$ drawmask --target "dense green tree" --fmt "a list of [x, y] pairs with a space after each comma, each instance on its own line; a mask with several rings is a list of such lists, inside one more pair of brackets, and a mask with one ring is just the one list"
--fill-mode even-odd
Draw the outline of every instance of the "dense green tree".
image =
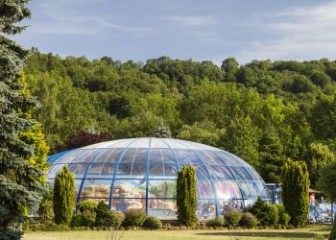
[[222, 62], [221, 69], [224, 71], [225, 75], [225, 81], [228, 82], [236, 82], [238, 70], [239, 70], [239, 64], [236, 60], [235, 58], [227, 58]]
[[315, 188], [318, 180], [320, 176], [320, 172], [323, 167], [335, 161], [335, 157], [333, 152], [330, 150], [328, 146], [321, 143], [311, 143], [308, 148], [307, 150], [304, 154], [305, 160], [307, 164], [309, 172], [311, 186]]
[[75, 183], [74, 176], [69, 170], [67, 165], [65, 165], [60, 173], [57, 174], [54, 183], [53, 206], [55, 217], [55, 222], [58, 224], [63, 224], [70, 225], [74, 210], [75, 206]]
[[[317, 184], [319, 189], [324, 193], [331, 202], [335, 203], [336, 201], [336, 162], [334, 162], [330, 164], [323, 167], [321, 171], [321, 176]], [[336, 214], [334, 213], [335, 214], [334, 219], [334, 224], [331, 233], [331, 238], [329, 239], [334, 239], [336, 235]]]
[[183, 166], [181, 170], [178, 173], [177, 184], [176, 189], [176, 193], [178, 220], [182, 225], [189, 226], [193, 226], [197, 224], [196, 207], [197, 207], [196, 186], [196, 174], [195, 170], [193, 166], [189, 165], [190, 166]]
[[293, 161], [289, 159], [283, 166], [282, 179], [283, 201], [286, 210], [291, 217], [291, 222], [295, 227], [304, 226], [307, 222], [309, 207], [309, 175], [306, 163], [302, 161]]
[[258, 167], [258, 163], [259, 155], [258, 148], [259, 138], [260, 134], [258, 129], [256, 128], [251, 119], [248, 117], [246, 118], [239, 118], [232, 120], [230, 124], [227, 129], [225, 136], [221, 142], [222, 145], [226, 150], [236, 154], [243, 159], [255, 167]]
[[20, 78], [23, 68], [23, 61], [28, 53], [13, 41], [3, 35], [14, 35], [19, 33], [26, 28], [17, 24], [31, 15], [27, 6], [28, 0], [22, 0], [20, 1], [2, 1], [0, 8], [0, 94], [0, 125], [1, 125], [0, 138], [0, 239], [20, 239], [22, 232], [22, 223], [24, 222], [27, 208], [35, 205], [40, 199], [41, 190], [43, 189], [39, 180], [42, 176], [42, 172], [39, 168], [32, 165], [30, 160], [34, 155], [34, 148], [30, 144], [19, 138], [19, 133], [29, 131], [34, 124], [33, 120], [27, 119], [25, 114], [37, 104], [31, 96], [24, 95], [24, 86], [20, 82]]

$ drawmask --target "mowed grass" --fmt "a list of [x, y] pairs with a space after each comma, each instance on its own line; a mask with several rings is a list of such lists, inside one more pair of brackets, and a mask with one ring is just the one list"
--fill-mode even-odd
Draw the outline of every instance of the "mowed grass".
[[[136, 230], [132, 230], [124, 231], [123, 234], [122, 240], [213, 240], [217, 239], [224, 240], [251, 240], [264, 239], [281, 240], [286, 239], [299, 240], [326, 239], [332, 226], [322, 225], [316, 225], [300, 229], [282, 230], [158, 230], [154, 231]], [[108, 231], [71, 231], [67, 232], [30, 232], [25, 234], [23, 239], [26, 240], [114, 240], [118, 238], [112, 238], [112, 233]]]

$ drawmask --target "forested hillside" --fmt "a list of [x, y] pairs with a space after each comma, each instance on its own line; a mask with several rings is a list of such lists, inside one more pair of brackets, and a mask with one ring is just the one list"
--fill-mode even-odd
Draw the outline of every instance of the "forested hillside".
[[279, 182], [280, 169], [286, 159], [303, 160], [307, 162], [313, 188], [319, 176], [319, 168], [334, 159], [336, 132], [336, 62], [325, 59], [304, 62], [290, 61], [253, 61], [242, 66], [233, 58], [226, 59], [220, 68], [209, 61], [199, 62], [188, 60], [174, 60], [166, 56], [149, 60], [145, 63], [115, 61], [109, 57], [91, 61], [84, 57], [70, 57], [62, 58], [56, 55], [39, 53], [35, 48], [27, 61], [25, 71], [30, 89], [40, 102], [42, 106], [33, 114], [43, 124], [45, 134], [53, 152], [77, 147], [84, 137], [98, 141], [132, 137], [153, 136], [155, 131], [161, 123], [171, 130], [173, 137], [199, 142], [215, 146], [236, 154], [254, 166], [267, 182]]

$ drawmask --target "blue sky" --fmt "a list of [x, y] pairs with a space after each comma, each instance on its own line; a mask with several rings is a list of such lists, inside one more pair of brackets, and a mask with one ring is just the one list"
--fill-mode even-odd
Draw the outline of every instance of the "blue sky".
[[263, 59], [304, 60], [325, 58], [334, 59], [336, 55], [336, 1], [296, 0], [283, 0], [279, 1], [271, 0], [118, 0], [33, 0], [29, 5], [34, 17], [24, 23], [31, 25], [28, 29], [15, 39], [27, 48], [35, 46], [42, 52], [50, 52], [64, 56], [70, 55], [79, 56], [86, 56], [91, 59], [109, 56], [116, 60], [125, 60], [144, 61], [164, 55], [180, 59], [211, 60], [219, 65], [224, 58], [235, 57], [240, 63], [245, 63], [255, 59]]

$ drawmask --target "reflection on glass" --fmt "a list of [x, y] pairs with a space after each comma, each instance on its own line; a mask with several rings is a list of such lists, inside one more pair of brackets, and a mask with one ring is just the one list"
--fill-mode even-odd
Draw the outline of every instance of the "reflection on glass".
[[145, 209], [145, 199], [115, 199], [117, 200], [113, 200], [112, 209], [117, 210], [123, 212], [127, 211], [125, 210], [136, 209]]
[[176, 181], [154, 181], [154, 180], [149, 182], [149, 197], [154, 198], [176, 198]]
[[197, 217], [200, 219], [214, 218], [216, 215], [216, 205], [215, 201], [205, 201], [199, 200], [197, 203]]
[[112, 195], [113, 198], [146, 198], [146, 180], [144, 179], [145, 180], [139, 179], [141, 180], [115, 180], [114, 187]]
[[148, 199], [148, 215], [151, 215], [159, 217], [165, 219], [176, 219], [177, 215], [177, 211], [176, 202], [175, 200], [152, 199]]
[[239, 188], [238, 184], [235, 182], [222, 182], [219, 181], [215, 182], [215, 187], [218, 199], [227, 199], [236, 198], [241, 199], [242, 197]]
[[111, 180], [98, 180], [86, 179], [84, 182], [81, 193], [81, 197], [82, 199], [99, 198], [109, 198], [110, 194]]

